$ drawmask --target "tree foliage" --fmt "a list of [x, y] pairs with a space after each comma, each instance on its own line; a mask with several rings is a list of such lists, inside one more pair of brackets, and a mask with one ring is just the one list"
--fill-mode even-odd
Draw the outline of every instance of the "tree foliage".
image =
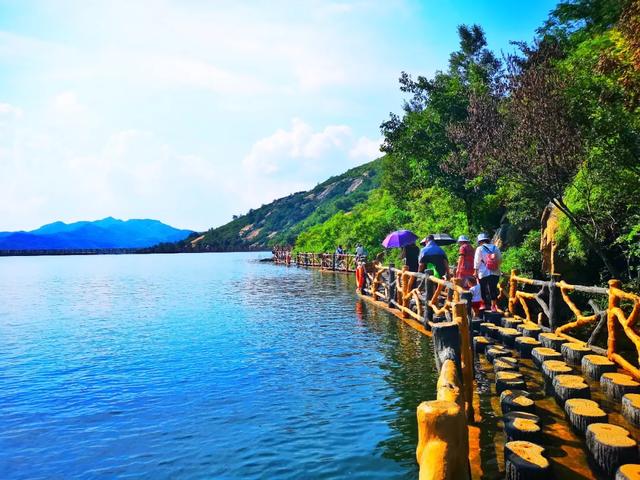
[[459, 26], [460, 48], [450, 55], [448, 68], [428, 78], [401, 72], [399, 89], [407, 95], [401, 114], [393, 114], [381, 125], [386, 155], [382, 165], [382, 189], [373, 193], [365, 203], [336, 216], [300, 237], [299, 246], [317, 247], [325, 234], [332, 244], [362, 241], [376, 251], [385, 234], [396, 228], [411, 228], [420, 234], [444, 231], [455, 235], [494, 229], [508, 220], [517, 240], [505, 252], [505, 262], [536, 275], [535, 263], [539, 261], [539, 218], [549, 201], [562, 213], [558, 238], [562, 264], [578, 278], [596, 282], [612, 276], [640, 283], [640, 34], [640, 0], [569, 0], [560, 2], [531, 43], [515, 41], [516, 51], [499, 61], [489, 49], [481, 26]]

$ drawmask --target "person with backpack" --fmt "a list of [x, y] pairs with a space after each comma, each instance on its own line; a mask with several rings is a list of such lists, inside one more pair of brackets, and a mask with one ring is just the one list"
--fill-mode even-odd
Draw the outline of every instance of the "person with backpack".
[[479, 279], [482, 296], [485, 309], [490, 307], [492, 311], [497, 311], [498, 285], [501, 272], [500, 266], [502, 259], [502, 255], [498, 247], [492, 244], [489, 237], [486, 233], [481, 233], [477, 238], [478, 247], [476, 249], [474, 259], [474, 264], [475, 276]]

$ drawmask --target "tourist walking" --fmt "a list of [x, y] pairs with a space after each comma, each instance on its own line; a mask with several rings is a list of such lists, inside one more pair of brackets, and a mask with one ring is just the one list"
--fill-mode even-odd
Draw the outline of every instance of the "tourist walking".
[[418, 272], [418, 263], [420, 250], [415, 243], [412, 243], [403, 247], [401, 252], [404, 263], [408, 268], [412, 272]]
[[474, 250], [470, 243], [469, 238], [465, 235], [458, 236], [457, 243], [459, 244], [458, 259], [455, 272], [455, 277], [464, 281], [465, 281], [474, 276]]
[[474, 262], [475, 275], [479, 279], [482, 296], [485, 309], [489, 308], [493, 311], [497, 311], [498, 284], [501, 272], [500, 267], [502, 255], [498, 247], [491, 243], [489, 236], [485, 233], [481, 233], [477, 238], [478, 246], [475, 251]]
[[355, 252], [356, 254], [356, 260], [363, 260], [367, 257], [367, 253], [365, 249], [362, 244], [358, 243], [357, 243]]
[[421, 272], [427, 269], [434, 269], [434, 275], [440, 278], [448, 277], [449, 273], [449, 264], [446, 254], [442, 248], [436, 243], [433, 235], [428, 235], [422, 242], [425, 246], [421, 249], [419, 259], [419, 267], [418, 271]]

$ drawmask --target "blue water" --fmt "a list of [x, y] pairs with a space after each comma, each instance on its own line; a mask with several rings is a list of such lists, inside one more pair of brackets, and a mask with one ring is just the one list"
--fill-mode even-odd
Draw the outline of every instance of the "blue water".
[[214, 479], [417, 479], [415, 408], [420, 400], [432, 399], [435, 391], [433, 355], [427, 340], [391, 316], [355, 299], [352, 277], [256, 262], [267, 254], [190, 254], [166, 255], [0, 258], [0, 479], [101, 478]]

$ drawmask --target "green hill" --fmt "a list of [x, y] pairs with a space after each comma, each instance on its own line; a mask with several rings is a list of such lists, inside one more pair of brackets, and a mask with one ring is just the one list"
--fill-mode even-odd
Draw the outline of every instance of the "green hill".
[[[185, 240], [177, 244], [179, 251], [233, 251], [266, 249], [278, 244], [293, 244], [299, 233], [312, 226], [324, 222], [340, 211], [347, 211], [368, 198], [370, 192], [380, 186], [380, 177], [381, 163], [379, 159], [349, 170], [342, 174], [328, 179], [311, 190], [294, 193], [252, 210], [228, 223], [203, 233], [193, 234]], [[171, 249], [169, 245], [157, 247], [161, 250], [165, 247]]]

